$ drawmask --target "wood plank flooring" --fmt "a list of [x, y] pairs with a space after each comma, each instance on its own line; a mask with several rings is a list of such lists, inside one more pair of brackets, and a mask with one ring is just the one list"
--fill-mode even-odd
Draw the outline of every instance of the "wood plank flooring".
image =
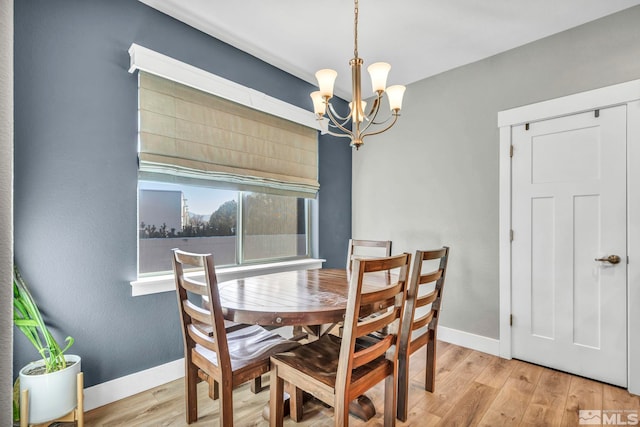
[[[640, 397], [630, 394], [623, 389], [517, 360], [508, 360], [439, 341], [435, 393], [426, 392], [423, 387], [425, 374], [425, 353], [423, 349], [412, 356], [410, 367], [411, 381], [410, 385], [409, 414], [407, 422], [397, 422], [397, 426], [578, 426], [579, 410], [598, 410], [615, 422], [626, 421], [628, 414], [640, 414]], [[186, 426], [184, 409], [183, 380], [178, 380], [85, 413], [85, 426]], [[262, 411], [269, 398], [268, 390], [253, 396], [247, 384], [234, 391], [234, 418], [236, 427], [267, 427], [269, 423], [262, 418]], [[333, 411], [316, 401], [305, 403], [303, 421], [298, 424], [286, 417], [284, 426], [321, 427], [333, 425]], [[218, 402], [209, 400], [205, 383], [201, 383], [199, 389], [199, 420], [191, 426], [219, 426]], [[383, 382], [366, 394], [374, 401], [377, 410], [382, 411]], [[366, 423], [351, 416], [350, 426], [382, 426], [383, 419], [380, 413]], [[264, 383], [268, 383], [268, 375], [262, 378]]]

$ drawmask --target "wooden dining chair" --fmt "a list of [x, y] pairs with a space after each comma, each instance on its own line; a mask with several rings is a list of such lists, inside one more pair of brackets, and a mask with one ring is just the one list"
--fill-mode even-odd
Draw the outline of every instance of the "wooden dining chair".
[[[411, 255], [406, 254], [368, 260], [354, 259], [342, 338], [329, 334], [285, 353], [278, 354], [271, 357], [270, 398], [270, 427], [283, 426], [283, 395], [284, 381], [288, 383], [290, 395], [299, 397], [301, 389], [334, 408], [335, 426], [349, 426], [349, 403], [384, 379], [385, 383], [384, 426], [394, 426], [396, 417], [397, 346], [398, 332], [391, 332], [383, 339], [367, 348], [356, 345], [357, 338], [378, 330], [387, 325], [400, 324], [406, 295], [406, 287]], [[390, 276], [381, 273], [390, 271], [397, 273]], [[372, 275], [377, 275], [378, 281], [374, 283]]]
[[[436, 350], [437, 328], [441, 305], [443, 289], [448, 261], [449, 247], [444, 246], [440, 249], [423, 251], [419, 250], [415, 254], [413, 267], [407, 293], [407, 297], [400, 334], [398, 369], [398, 397], [397, 418], [405, 422], [408, 414], [409, 364], [410, 356], [422, 347], [427, 346], [425, 389], [430, 392], [435, 391]], [[425, 261], [439, 262], [437, 269], [423, 273], [423, 265]], [[420, 309], [429, 305], [430, 309]], [[422, 310], [417, 314], [415, 309]]]
[[360, 256], [361, 258], [379, 256], [380, 257], [387, 257], [391, 256], [391, 241], [389, 240], [383, 241], [377, 240], [350, 239], [348, 245], [347, 261], [346, 266], [347, 271], [351, 271], [352, 265], [353, 255]]
[[[209, 396], [216, 401], [219, 397], [221, 426], [229, 427], [233, 426], [233, 407], [232, 394], [234, 388], [269, 371], [270, 355], [288, 350], [299, 345], [261, 327], [254, 325], [227, 332], [221, 307], [213, 258], [212, 254], [195, 254], [173, 249], [173, 264], [179, 309], [182, 326], [185, 360], [185, 388], [186, 418], [188, 425], [198, 420], [197, 401], [197, 383], [201, 380], [207, 381], [209, 386]], [[185, 276], [185, 269], [201, 269], [204, 274], [204, 282], [190, 276]], [[199, 296], [208, 298], [209, 303], [208, 308], [194, 300]]]

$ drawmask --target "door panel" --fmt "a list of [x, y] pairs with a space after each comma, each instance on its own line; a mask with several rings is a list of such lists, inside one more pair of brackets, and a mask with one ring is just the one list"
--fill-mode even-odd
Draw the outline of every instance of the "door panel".
[[532, 224], [531, 243], [532, 249], [531, 284], [531, 333], [537, 336], [554, 339], [554, 324], [555, 316], [553, 304], [549, 304], [549, 295], [553, 294], [554, 289], [553, 270], [547, 267], [553, 263], [554, 219], [555, 204], [553, 198], [545, 197], [532, 199]]
[[[619, 106], [601, 110], [598, 118], [591, 112], [532, 123], [528, 130], [523, 126], [511, 127], [514, 152], [512, 163], [512, 220], [514, 235], [512, 246], [512, 312], [513, 316], [512, 349], [514, 357], [621, 386], [626, 386], [626, 106]], [[613, 254], [620, 256], [624, 261], [616, 265], [594, 259]]]

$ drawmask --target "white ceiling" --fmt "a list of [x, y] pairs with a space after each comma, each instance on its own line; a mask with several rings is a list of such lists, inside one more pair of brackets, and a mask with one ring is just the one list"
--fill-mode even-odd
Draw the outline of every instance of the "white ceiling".
[[[366, 65], [380, 61], [392, 64], [388, 84], [409, 84], [430, 76], [485, 58], [639, 4], [640, 0], [395, 0], [361, 0], [359, 6], [358, 52]], [[150, 6], [259, 58], [304, 80], [316, 84], [314, 72], [324, 67], [337, 70], [336, 93], [345, 99], [351, 96], [351, 79], [348, 61], [353, 57], [353, 2], [346, 0], [270, 0], [219, 1], [205, 0], [139, 0]], [[363, 76], [363, 95], [369, 96], [371, 92], [368, 76]]]

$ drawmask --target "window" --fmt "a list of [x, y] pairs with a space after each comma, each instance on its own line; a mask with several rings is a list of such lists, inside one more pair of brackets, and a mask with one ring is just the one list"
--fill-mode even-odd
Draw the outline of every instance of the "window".
[[318, 124], [308, 111], [132, 43], [129, 51], [131, 62], [130, 73], [138, 72], [138, 95], [139, 271], [138, 280], [131, 282], [134, 296], [173, 289], [168, 273], [171, 269], [170, 249], [175, 247], [194, 252], [212, 252], [217, 266], [242, 266], [223, 269], [222, 275], [228, 276], [287, 269], [320, 268], [322, 260], [311, 258], [309, 223], [311, 207], [319, 189], [317, 140]]
[[217, 267], [305, 257], [309, 255], [307, 200], [302, 198], [253, 192], [245, 192], [151, 181], [139, 181], [139, 272], [142, 276], [169, 272], [172, 268], [169, 252], [174, 247], [197, 253], [212, 253]]

